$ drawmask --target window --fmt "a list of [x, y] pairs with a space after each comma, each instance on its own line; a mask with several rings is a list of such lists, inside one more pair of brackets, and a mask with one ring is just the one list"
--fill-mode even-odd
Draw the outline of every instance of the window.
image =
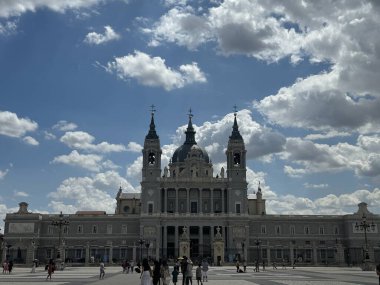
[[312, 250], [310, 249], [306, 249], [306, 259], [311, 259], [312, 257]]
[[324, 227], [320, 227], [319, 229], [319, 233], [320, 235], [324, 235], [325, 233]]
[[241, 213], [241, 209], [240, 205], [241, 207], [240, 203], [236, 203], [235, 206], [236, 214], [240, 214]]
[[67, 235], [69, 231], [69, 227], [68, 226], [64, 226], [63, 229], [63, 234], [66, 234]]
[[276, 258], [280, 259], [281, 257], [282, 259], [282, 249], [277, 249], [276, 252]]
[[150, 214], [150, 216], [153, 212], [153, 203], [148, 203], [148, 214]]
[[47, 250], [46, 248], [46, 257], [49, 259], [53, 258], [52, 253], [52, 249], [48, 248]]
[[47, 231], [48, 229], [48, 234], [50, 235], [54, 234], [54, 227], [51, 225], [49, 225]]
[[192, 200], [191, 205], [191, 213], [197, 213], [197, 202], [193, 202]]
[[112, 234], [112, 225], [107, 225], [107, 234]]
[[122, 225], [121, 229], [121, 233], [123, 234], [127, 234], [127, 225]]
[[81, 259], [82, 257], [82, 249], [76, 249], [75, 251], [75, 255], [76, 259]]
[[80, 234], [84, 233], [83, 232], [83, 225], [78, 225], [77, 229], [77, 233]]
[[305, 226], [304, 228], [304, 232], [307, 236], [308, 235], [310, 234], [310, 230], [309, 226]]
[[93, 225], [92, 228], [92, 232], [93, 234], [97, 234], [98, 232], [98, 226], [97, 225]]
[[239, 166], [241, 162], [240, 159], [240, 153], [234, 153], [234, 164], [235, 166]]
[[281, 228], [278, 224], [275, 228], [275, 231], [276, 235], [280, 235], [281, 233]]
[[125, 213], [128, 213], [130, 211], [130, 207], [128, 206], [124, 206], [124, 208], [123, 209]]
[[152, 152], [150, 152], [148, 156], [148, 161], [150, 165], [154, 165], [156, 160], [155, 154]]
[[336, 226], [334, 229], [334, 234], [337, 235], [339, 234], [339, 228]]
[[265, 225], [261, 225], [261, 234], [266, 234], [266, 226]]
[[290, 233], [291, 235], [295, 235], [295, 226], [290, 226]]

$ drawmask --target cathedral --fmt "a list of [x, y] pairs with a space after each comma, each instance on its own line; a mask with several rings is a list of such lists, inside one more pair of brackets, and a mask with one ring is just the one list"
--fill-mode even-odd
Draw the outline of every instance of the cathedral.
[[185, 141], [173, 153], [169, 164], [162, 169], [160, 140], [156, 130], [154, 115], [152, 111], [149, 129], [144, 141], [141, 184], [141, 193], [124, 193], [122, 187], [117, 191], [115, 214], [102, 211], [79, 211], [74, 214], [45, 214], [29, 212], [27, 202], [20, 202], [18, 212], [6, 214], [2, 247], [2, 259], [11, 259], [18, 263], [30, 264], [35, 258], [43, 262], [55, 257], [71, 265], [88, 265], [102, 261], [109, 263], [119, 263], [124, 260], [138, 261], [146, 257], [173, 260], [184, 255], [196, 260], [206, 258], [215, 265], [219, 265], [246, 260], [248, 264], [258, 261], [269, 265], [275, 262], [301, 265], [332, 265], [341, 266], [380, 262], [379, 224], [380, 216], [369, 212], [366, 203], [359, 203], [357, 212], [347, 215], [271, 215], [266, 213], [266, 205], [259, 185], [254, 200], [247, 195], [246, 154], [245, 143], [239, 131], [237, 112], [235, 113], [226, 151], [226, 167], [215, 172], [209, 154], [196, 143], [191, 111], [189, 115]]

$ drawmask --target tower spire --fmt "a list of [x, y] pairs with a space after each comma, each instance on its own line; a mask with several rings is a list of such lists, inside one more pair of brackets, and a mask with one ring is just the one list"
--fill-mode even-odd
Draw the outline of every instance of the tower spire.
[[159, 138], [157, 134], [155, 129], [154, 114], [156, 111], [155, 106], [153, 105], [151, 105], [151, 111], [150, 109], [151, 114], [151, 118], [150, 127], [149, 131], [146, 137], [146, 139], [157, 139]]
[[231, 136], [228, 138], [236, 140], [241, 140], [243, 139], [239, 131], [239, 128], [237, 122], [237, 107], [238, 106], [234, 105], [234, 119], [233, 130]]
[[191, 108], [189, 110], [188, 117], [189, 115], [189, 120], [187, 129], [185, 133], [186, 135], [186, 139], [184, 144], [188, 144], [192, 145], [197, 144], [195, 140], [195, 133], [196, 133], [193, 127], [192, 122], [192, 118], [193, 116]]

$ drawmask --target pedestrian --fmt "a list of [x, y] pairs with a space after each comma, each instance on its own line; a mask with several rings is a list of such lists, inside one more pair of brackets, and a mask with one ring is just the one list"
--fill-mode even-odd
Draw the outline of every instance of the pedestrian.
[[130, 262], [130, 270], [132, 274], [134, 271], [134, 262], [132, 259]]
[[122, 263], [122, 267], [123, 269], [122, 273], [126, 273], [127, 267], [127, 263], [125, 259]]
[[193, 264], [191, 260], [189, 259], [187, 260], [186, 275], [185, 273], [186, 279], [186, 285], [187, 285], [191, 284], [192, 285], [192, 281], [193, 274], [192, 269], [193, 271]]
[[239, 273], [240, 265], [239, 260], [236, 260], [236, 265], [235, 263], [236, 268], [236, 272]]
[[182, 285], [185, 285], [186, 278], [187, 262], [187, 258], [188, 257], [184, 256], [181, 262], [181, 266], [182, 280]]
[[33, 260], [33, 263], [31, 273], [35, 273], [37, 264], [36, 260]]
[[296, 261], [295, 259], [293, 262], [293, 269], [295, 269]]
[[376, 272], [379, 278], [379, 285], [380, 285], [380, 265], [379, 263], [376, 267]]
[[255, 271], [258, 272], [259, 272], [259, 262], [257, 259], [255, 262], [255, 269], [256, 267]]
[[8, 267], [9, 265], [7, 260], [6, 259], [3, 263], [3, 274], [9, 273], [8, 272]]
[[266, 263], [264, 259], [262, 262], [263, 271], [265, 271], [265, 269]]
[[172, 274], [172, 281], [174, 285], [176, 285], [176, 284], [178, 280], [179, 270], [178, 272], [179, 267], [178, 266], [174, 266], [174, 268]]
[[10, 274], [12, 272], [13, 266], [13, 262], [11, 259], [8, 264], [8, 273]]
[[51, 281], [52, 273], [54, 273], [54, 263], [52, 259], [50, 259], [48, 264], [47, 266], [47, 270], [48, 274], [46, 278], [46, 280], [50, 279]]
[[160, 271], [161, 275], [162, 285], [169, 285], [171, 279], [170, 277], [169, 268], [166, 260], [165, 259], [162, 263]]
[[203, 285], [202, 278], [202, 273], [201, 264], [199, 263], [197, 268], [196, 271], [196, 275], [197, 285]]
[[141, 285], [153, 285], [152, 279], [153, 273], [149, 264], [148, 259], [144, 258], [142, 264], [142, 268], [140, 277], [141, 281]]
[[277, 269], [276, 264], [276, 262], [274, 260], [272, 264], [273, 265], [273, 269]]
[[202, 276], [203, 282], [208, 282], [208, 274], [207, 274], [209, 267], [208, 261], [205, 258], [202, 262]]
[[152, 274], [153, 282], [152, 280], [153, 284], [154, 285], [160, 285], [161, 271], [161, 265], [159, 261], [155, 260], [154, 262], [153, 275]]
[[105, 265], [101, 260], [99, 267], [100, 272], [99, 279], [103, 279], [105, 275]]
[[245, 273], [246, 271], [247, 263], [245, 259], [243, 259], [243, 267]]

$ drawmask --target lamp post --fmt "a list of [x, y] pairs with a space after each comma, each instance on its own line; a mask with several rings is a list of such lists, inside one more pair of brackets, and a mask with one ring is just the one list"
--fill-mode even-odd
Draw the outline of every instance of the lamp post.
[[58, 239], [58, 248], [57, 254], [56, 256], [58, 260], [60, 257], [61, 240], [62, 228], [64, 226], [65, 226], [69, 225], [69, 221], [65, 220], [62, 211], [61, 211], [57, 220], [53, 220], [52, 223], [53, 226], [55, 226], [59, 228]]
[[142, 246], [144, 245], [144, 241], [141, 237], [138, 241], [138, 243], [140, 246], [140, 263], [142, 260]]
[[242, 251], [242, 255], [243, 259], [242, 257], [243, 261], [245, 261], [245, 253], [244, 248], [245, 250], [245, 244], [244, 239], [241, 243]]
[[365, 213], [364, 215], [363, 213], [362, 220], [358, 225], [358, 222], [356, 222], [355, 227], [356, 230], [364, 231], [365, 245], [365, 260], [369, 260], [370, 259], [369, 256], [368, 244], [367, 237], [367, 230], [371, 228], [373, 230], [375, 230], [375, 224], [372, 222], [371, 224], [367, 222]]
[[148, 260], [149, 253], [150, 241], [145, 241], [145, 246], [147, 250], [147, 256], [146, 254]]
[[259, 270], [260, 258], [260, 254], [259, 247], [261, 243], [261, 240], [257, 239], [256, 239], [254, 243], [256, 245], [257, 249], [257, 259], [256, 268], [257, 272]]

